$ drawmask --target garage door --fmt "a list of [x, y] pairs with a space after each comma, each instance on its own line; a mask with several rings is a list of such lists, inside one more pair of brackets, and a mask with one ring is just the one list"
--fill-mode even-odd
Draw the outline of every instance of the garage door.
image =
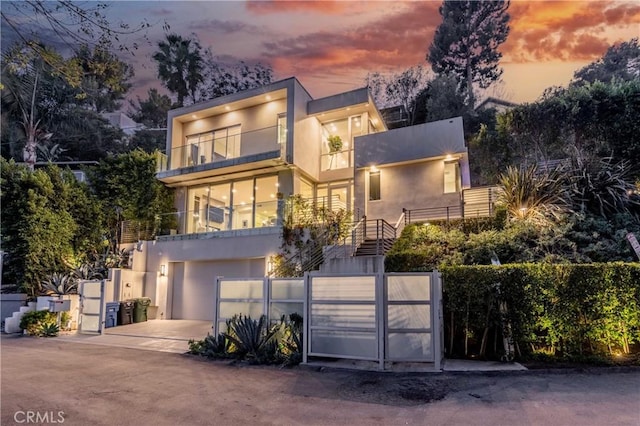
[[265, 260], [261, 259], [248, 259], [218, 262], [194, 262], [174, 263], [173, 268], [172, 307], [171, 319], [208, 320], [213, 321], [215, 317], [215, 282], [217, 276], [237, 278], [260, 277], [264, 276]]

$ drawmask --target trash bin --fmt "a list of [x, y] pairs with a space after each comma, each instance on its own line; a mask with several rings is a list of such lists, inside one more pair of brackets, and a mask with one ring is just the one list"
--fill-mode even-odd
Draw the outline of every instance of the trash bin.
[[120, 306], [120, 302], [107, 302], [106, 305], [105, 324], [105, 328], [115, 327], [117, 325], [118, 313]]
[[147, 311], [148, 307], [151, 303], [151, 299], [146, 297], [134, 299], [135, 301], [133, 317], [133, 323], [143, 322], [147, 321]]
[[118, 325], [125, 325], [133, 323], [133, 316], [134, 304], [135, 304], [133, 300], [128, 300], [120, 302], [120, 306], [118, 318]]

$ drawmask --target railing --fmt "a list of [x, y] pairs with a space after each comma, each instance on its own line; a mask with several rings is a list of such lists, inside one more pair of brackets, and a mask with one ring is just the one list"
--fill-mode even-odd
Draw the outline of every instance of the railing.
[[459, 204], [450, 206], [415, 209], [409, 210], [403, 209], [405, 225], [416, 222], [425, 222], [431, 220], [446, 220], [447, 222], [451, 219], [462, 217], [462, 206]]
[[159, 215], [161, 225], [158, 235], [187, 234], [194, 234], [221, 231], [272, 227], [278, 225], [278, 200], [264, 202], [256, 202], [255, 214], [252, 204], [245, 205], [241, 204], [230, 206], [211, 206], [197, 210], [181, 211]]
[[280, 144], [279, 131], [279, 125], [266, 128], [215, 138], [210, 138], [196, 142], [187, 142], [183, 145], [171, 149], [169, 165], [159, 171], [172, 170], [184, 167], [220, 162], [226, 160], [260, 153], [284, 149], [284, 144]]
[[317, 235], [314, 239], [310, 239], [301, 247], [288, 257], [282, 260], [279, 265], [272, 270], [268, 275], [273, 277], [288, 276], [301, 276], [306, 272], [319, 269], [320, 265], [324, 262], [327, 255], [325, 248], [332, 242], [334, 235], [334, 230], [326, 226], [325, 229]]
[[405, 225], [410, 223], [421, 222], [426, 222], [432, 220], [444, 220], [448, 222], [453, 219], [464, 219], [476, 217], [489, 217], [493, 215], [495, 203], [499, 192], [499, 188], [494, 186], [471, 188], [462, 191], [460, 203], [455, 205], [414, 209], [409, 210], [403, 209]]
[[155, 229], [154, 224], [147, 221], [143, 221], [123, 220], [121, 224], [119, 239], [119, 244], [124, 244], [136, 242], [142, 240], [151, 240], [155, 235]]
[[352, 148], [348, 148], [343, 150], [331, 153], [321, 154], [321, 171], [333, 170], [342, 169], [353, 167], [354, 163], [354, 152]]
[[168, 170], [168, 156], [165, 154], [157, 151], [156, 156], [156, 173]]

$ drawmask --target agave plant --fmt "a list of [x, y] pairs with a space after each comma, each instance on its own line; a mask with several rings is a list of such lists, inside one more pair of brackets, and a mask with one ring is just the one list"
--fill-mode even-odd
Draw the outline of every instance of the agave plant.
[[85, 263], [76, 268], [71, 272], [71, 276], [77, 280], [88, 280], [103, 279], [104, 277], [102, 273], [97, 269], [97, 265], [90, 263]]
[[222, 334], [234, 345], [236, 355], [240, 358], [244, 358], [250, 361], [262, 363], [271, 361], [275, 356], [277, 345], [276, 336], [278, 329], [269, 327], [266, 316], [262, 315], [257, 321], [248, 316], [236, 316], [229, 322], [229, 326], [227, 332]]
[[44, 294], [49, 294], [64, 295], [77, 293], [78, 280], [70, 274], [53, 272], [46, 280], [42, 281], [42, 289]]
[[559, 169], [540, 173], [536, 166], [516, 168], [510, 166], [500, 178], [500, 183], [502, 190], [498, 198], [498, 202], [504, 205], [512, 218], [540, 223], [546, 222], [549, 217], [556, 216], [568, 211], [569, 204], [566, 191], [564, 172]]

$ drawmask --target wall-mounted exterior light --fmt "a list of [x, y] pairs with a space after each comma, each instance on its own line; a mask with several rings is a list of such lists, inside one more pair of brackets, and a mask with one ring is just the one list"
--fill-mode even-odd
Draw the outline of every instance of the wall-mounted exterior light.
[[160, 276], [166, 276], [166, 266], [165, 264], [161, 264], [160, 267]]

